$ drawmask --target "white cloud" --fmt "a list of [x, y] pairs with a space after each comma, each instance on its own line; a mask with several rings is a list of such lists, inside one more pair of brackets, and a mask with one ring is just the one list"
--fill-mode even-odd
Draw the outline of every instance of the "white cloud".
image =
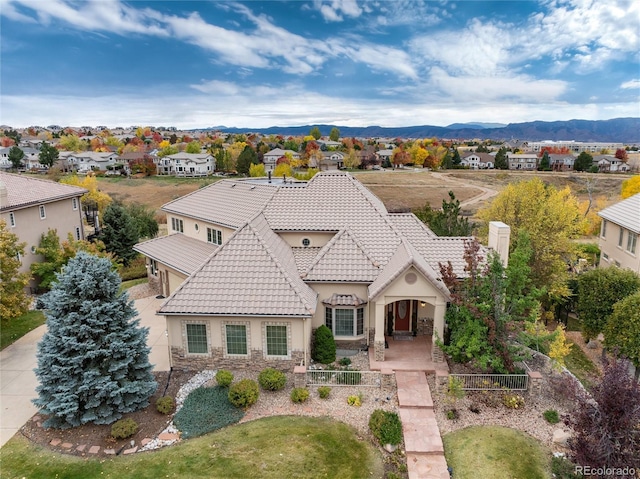
[[0, 16], [3, 16], [11, 20], [27, 23], [36, 23], [36, 20], [29, 16], [22, 13], [17, 10], [11, 0], [0, 0]]
[[337, 56], [345, 56], [354, 62], [366, 64], [375, 71], [390, 72], [405, 78], [416, 80], [418, 78], [418, 74], [414, 66], [414, 60], [409, 54], [402, 50], [386, 46], [368, 43], [361, 39], [352, 38], [350, 42], [343, 39], [337, 40], [331, 40], [328, 42], [331, 52]]
[[628, 81], [621, 84], [619, 88], [626, 89], [640, 89], [640, 79], [634, 79], [629, 81]]
[[314, 0], [314, 6], [322, 15], [326, 22], [340, 22], [344, 20], [344, 16], [352, 18], [357, 18], [362, 14], [363, 10], [358, 4], [357, 0], [332, 0], [328, 1], [322, 0]]

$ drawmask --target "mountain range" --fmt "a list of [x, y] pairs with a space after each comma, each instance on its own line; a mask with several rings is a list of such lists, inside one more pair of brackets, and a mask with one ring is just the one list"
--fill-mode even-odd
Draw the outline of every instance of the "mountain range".
[[341, 137], [425, 138], [474, 139], [509, 140], [514, 139], [534, 141], [552, 140], [556, 141], [613, 142], [628, 144], [640, 144], [640, 118], [629, 117], [606, 120], [575, 120], [547, 122], [543, 121], [536, 121], [520, 123], [501, 124], [476, 122], [468, 123], [457, 123], [444, 127], [426, 125], [399, 127], [384, 127], [378, 126], [356, 127], [323, 124], [298, 126], [275, 126], [261, 129], [249, 128], [228, 128], [223, 126], [207, 128], [205, 130], [217, 130], [229, 133], [246, 133], [277, 134], [287, 136], [296, 136], [307, 135], [313, 127], [318, 127], [323, 135], [328, 135], [334, 126], [340, 130]]

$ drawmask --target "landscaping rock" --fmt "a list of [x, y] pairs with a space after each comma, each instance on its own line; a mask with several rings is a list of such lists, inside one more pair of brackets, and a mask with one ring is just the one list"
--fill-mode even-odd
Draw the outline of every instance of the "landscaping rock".
[[598, 342], [595, 340], [590, 340], [586, 345], [587, 348], [592, 349], [598, 349]]
[[567, 442], [571, 435], [570, 433], [562, 429], [555, 429], [553, 432], [553, 436], [552, 441], [555, 445], [556, 444], [563, 446], [567, 446]]

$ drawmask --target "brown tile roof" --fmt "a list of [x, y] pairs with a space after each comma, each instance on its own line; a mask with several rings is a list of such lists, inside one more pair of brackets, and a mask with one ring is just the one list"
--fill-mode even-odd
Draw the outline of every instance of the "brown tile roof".
[[600, 211], [599, 216], [620, 226], [636, 233], [640, 233], [640, 192], [630, 197]]
[[367, 303], [367, 301], [358, 297], [354, 294], [332, 294], [331, 298], [323, 300], [322, 303], [326, 305], [335, 306], [359, 306]]
[[169, 235], [157, 238], [135, 245], [133, 249], [184, 274], [189, 275], [199, 268], [208, 257], [218, 249], [217, 245], [194, 239], [179, 233]]
[[407, 239], [416, 247], [419, 245], [427, 244], [430, 238], [438, 237], [429, 228], [412, 213], [394, 213], [389, 214], [389, 218], [394, 225], [401, 233]]
[[78, 197], [88, 192], [85, 189], [44, 179], [15, 174], [1, 172], [0, 175], [0, 183], [5, 185], [7, 192], [7, 203], [2, 205], [1, 211], [12, 210], [31, 206], [39, 204], [48, 203], [68, 198]]
[[323, 248], [317, 247], [292, 247], [292, 251], [298, 270], [301, 275], [306, 272], [308, 268], [322, 249]]
[[315, 313], [317, 295], [299, 276], [293, 255], [288, 244], [270, 229], [263, 215], [260, 214], [233, 234], [230, 239], [177, 289], [160, 308], [159, 313], [167, 315], [178, 314], [277, 316], [310, 317]]
[[308, 268], [301, 276], [306, 281], [337, 282], [372, 282], [380, 272], [379, 265], [374, 259], [370, 257], [350, 231], [346, 229], [336, 234], [322, 249]]
[[[438, 274], [440, 270], [439, 263], [446, 265], [448, 261], [451, 261], [454, 272], [458, 278], [468, 276], [465, 270], [466, 264], [464, 259], [465, 243], [471, 238], [465, 237], [432, 237], [428, 243], [423, 244], [419, 243], [416, 247], [417, 250]], [[479, 253], [486, 259], [489, 251], [482, 245]]]
[[163, 211], [191, 217], [236, 229], [244, 224], [265, 208], [265, 206], [278, 190], [277, 186], [261, 185], [247, 182], [231, 180], [222, 180], [161, 206]]

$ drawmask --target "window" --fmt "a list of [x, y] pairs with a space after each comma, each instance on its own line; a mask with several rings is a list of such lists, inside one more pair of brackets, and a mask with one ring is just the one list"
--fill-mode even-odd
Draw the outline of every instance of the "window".
[[287, 326], [283, 325], [266, 325], [265, 329], [266, 343], [266, 352], [267, 356], [288, 356]]
[[246, 325], [225, 324], [227, 354], [232, 355], [247, 355], [247, 334]]
[[195, 231], [198, 232], [199, 232], [199, 227], [198, 223], [195, 223], [194, 226]]
[[158, 275], [158, 264], [156, 260], [152, 259], [150, 261], [150, 271], [151, 275], [156, 276]]
[[172, 218], [172, 230], [178, 232], [183, 232], [183, 220], [181, 219], [176, 218]]
[[76, 227], [75, 230], [76, 241], [77, 240], [81, 240], [81, 231], [80, 227]]
[[602, 221], [601, 230], [601, 237], [604, 238], [606, 237], [606, 233], [607, 221], [605, 220]]
[[303, 237], [302, 242], [303, 247], [309, 247], [311, 242], [309, 238], [304, 238]]
[[364, 334], [364, 308], [325, 308], [325, 325], [332, 330], [334, 336], [360, 336]]
[[10, 214], [9, 212], [9, 219], [10, 227], [14, 227], [16, 226], [16, 222], [15, 215], [12, 211]]
[[72, 198], [72, 208], [74, 211], [78, 209], [78, 202], [77, 198]]
[[46, 214], [45, 207], [44, 205], [40, 205], [39, 208], [40, 219], [44, 219], [46, 218]]
[[607, 261], [609, 260], [609, 255], [607, 253], [603, 252], [602, 254], [602, 258]]
[[635, 254], [637, 243], [637, 239], [638, 235], [629, 231], [627, 237], [627, 248], [626, 246], [627, 251], [633, 254]]
[[211, 228], [207, 228], [207, 241], [214, 244], [219, 245], [223, 244], [222, 243], [222, 232], [219, 230]]
[[621, 247], [623, 246], [624, 228], [620, 228], [619, 231], [619, 235], [618, 246]]
[[208, 346], [206, 326], [205, 324], [186, 324], [187, 354], [208, 354]]

